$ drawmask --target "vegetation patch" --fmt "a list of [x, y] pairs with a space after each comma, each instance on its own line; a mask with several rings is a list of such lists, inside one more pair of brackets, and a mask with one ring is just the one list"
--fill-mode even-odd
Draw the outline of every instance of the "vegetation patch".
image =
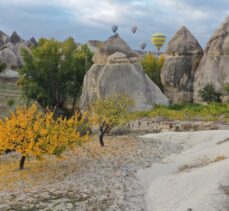
[[168, 106], [163, 106], [159, 105], [155, 107], [151, 110], [149, 111], [137, 112], [132, 114], [132, 119], [149, 118], [159, 118], [157, 117], [163, 118], [169, 120], [198, 120], [215, 121], [219, 121], [228, 122], [229, 120], [229, 104], [211, 103], [206, 105], [196, 104], [178, 104], [167, 107]]

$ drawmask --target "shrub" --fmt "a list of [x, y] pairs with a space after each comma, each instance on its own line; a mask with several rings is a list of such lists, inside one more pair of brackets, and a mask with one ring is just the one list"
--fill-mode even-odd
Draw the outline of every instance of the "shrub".
[[0, 72], [4, 71], [6, 69], [7, 65], [3, 62], [0, 60]]
[[9, 99], [7, 102], [8, 107], [9, 106], [13, 106], [15, 103], [16, 102], [12, 99]]
[[221, 102], [221, 98], [222, 94], [221, 93], [216, 91], [214, 85], [212, 83], [208, 83], [208, 85], [207, 83], [203, 89], [199, 91], [199, 93], [203, 101], [208, 103], [213, 102], [221, 103], [219, 102]]
[[105, 99], [98, 99], [93, 103], [92, 104], [91, 103], [89, 115], [90, 113], [90, 122], [98, 126], [100, 133], [100, 143], [103, 148], [104, 143], [103, 139], [104, 135], [110, 132], [112, 128], [119, 125], [124, 124], [129, 121], [128, 116], [130, 110], [133, 105], [133, 101], [128, 97], [124, 95], [117, 94], [112, 96]]

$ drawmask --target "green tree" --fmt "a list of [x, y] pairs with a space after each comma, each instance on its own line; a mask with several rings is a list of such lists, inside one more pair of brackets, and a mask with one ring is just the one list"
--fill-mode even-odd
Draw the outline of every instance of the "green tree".
[[24, 49], [22, 53], [25, 64], [20, 71], [20, 78], [19, 83], [22, 87], [23, 92], [28, 100], [35, 100], [43, 107], [57, 108], [66, 113], [70, 111], [66, 106], [71, 98], [71, 113], [74, 112], [77, 100], [81, 92], [81, 89], [85, 73], [89, 69], [92, 64], [92, 53], [86, 45], [82, 46], [78, 46], [75, 42], [73, 38], [69, 38], [62, 42], [53, 39], [49, 40], [43, 38], [38, 41], [38, 46], [32, 48], [31, 52]]
[[163, 86], [162, 84], [160, 75], [161, 71], [163, 65], [165, 60], [164, 56], [161, 56], [158, 58], [152, 54], [150, 53], [149, 53], [145, 55], [141, 62], [142, 65], [146, 74], [150, 77], [153, 82], [163, 91]]
[[209, 103], [211, 102], [215, 102], [220, 103], [221, 101], [221, 99], [222, 93], [216, 91], [214, 85], [211, 83], [209, 83], [205, 85], [204, 88], [199, 91], [199, 94], [203, 101]]
[[3, 62], [0, 60], [0, 72], [4, 71], [6, 69], [7, 65]]
[[124, 124], [129, 121], [129, 113], [134, 104], [133, 102], [128, 96], [124, 95], [117, 94], [104, 99], [98, 99], [93, 103], [90, 105], [89, 119], [92, 125], [97, 125], [100, 133], [99, 136], [101, 146], [104, 147], [104, 141], [103, 139], [105, 134], [109, 133], [113, 127]]

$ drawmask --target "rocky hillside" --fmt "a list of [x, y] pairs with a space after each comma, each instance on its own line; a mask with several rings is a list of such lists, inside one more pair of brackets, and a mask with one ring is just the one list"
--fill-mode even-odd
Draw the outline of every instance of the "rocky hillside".
[[0, 33], [0, 60], [8, 65], [4, 72], [0, 74], [0, 116], [4, 116], [6, 114], [15, 107], [15, 106], [19, 101], [20, 95], [20, 91], [16, 83], [18, 79], [18, 73], [15, 69], [22, 67], [23, 63], [23, 61], [21, 53], [22, 48], [28, 49], [29, 50], [31, 46], [33, 46], [37, 45], [37, 41], [33, 38], [32, 38], [28, 41], [23, 40], [17, 33], [18, 32], [13, 32], [11, 36], [9, 36], [3, 32], [1, 30]]
[[14, 70], [23, 65], [23, 60], [21, 54], [21, 49], [24, 48], [29, 50], [29, 47], [36, 45], [37, 43], [35, 39], [36, 38], [32, 38], [28, 41], [23, 40], [17, 33], [18, 32], [13, 32], [11, 36], [6, 35], [4, 32], [0, 31], [0, 60], [3, 62], [7, 64], [7, 69], [9, 69]]

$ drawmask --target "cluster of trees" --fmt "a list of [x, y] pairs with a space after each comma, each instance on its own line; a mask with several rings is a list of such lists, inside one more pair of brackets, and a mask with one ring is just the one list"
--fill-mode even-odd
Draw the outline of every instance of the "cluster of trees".
[[[80, 95], [85, 74], [92, 64], [92, 58], [93, 54], [86, 45], [81, 46], [77, 45], [73, 39], [69, 38], [62, 42], [52, 39], [50, 40], [41, 38], [37, 46], [32, 47], [31, 51], [23, 49], [22, 53], [24, 61], [24, 66], [19, 70], [20, 76], [18, 83], [21, 87], [24, 95], [28, 101], [28, 105], [19, 107], [6, 118], [0, 121], [0, 153], [15, 151], [22, 155], [19, 166], [22, 170], [24, 167], [25, 158], [32, 156], [42, 158], [44, 154], [60, 156], [67, 148], [72, 148], [88, 139], [87, 128], [97, 127], [101, 146], [104, 146], [104, 135], [110, 132], [112, 128], [125, 123], [129, 120], [129, 114], [134, 104], [132, 100], [128, 96], [116, 94], [105, 99], [98, 99], [91, 105], [88, 113], [82, 114], [75, 112], [78, 98]], [[160, 72], [165, 58], [161, 56], [159, 59], [151, 54], [147, 54], [141, 61], [145, 71], [154, 82], [163, 90], [160, 78]], [[0, 71], [5, 69], [5, 64], [0, 63]], [[30, 101], [38, 103], [30, 106]]]

